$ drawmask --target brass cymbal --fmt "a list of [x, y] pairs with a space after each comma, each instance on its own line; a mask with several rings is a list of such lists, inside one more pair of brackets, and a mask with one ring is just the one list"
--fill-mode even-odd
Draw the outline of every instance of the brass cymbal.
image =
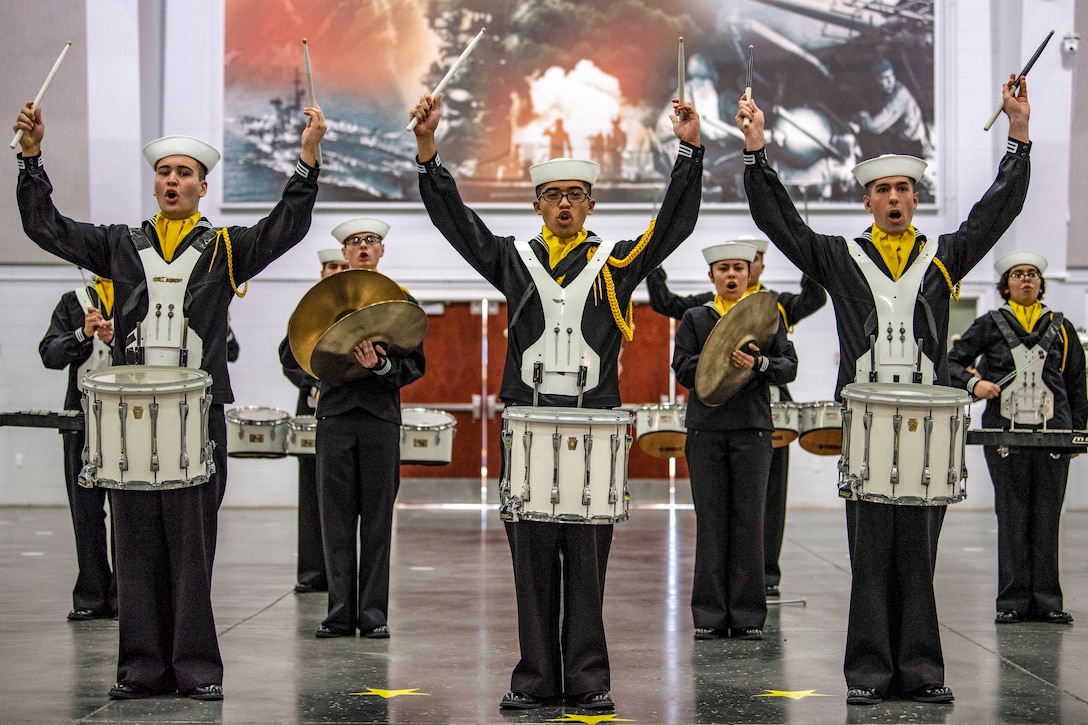
[[[393, 300], [407, 300], [407, 296], [394, 281], [376, 271], [359, 269], [344, 271], [321, 280], [310, 289], [298, 304], [290, 319], [288, 333], [289, 343], [296, 360], [302, 368], [315, 377], [311, 362], [311, 356], [319, 340], [336, 322], [352, 313], [378, 302]], [[360, 336], [355, 343], [365, 338]]]
[[423, 339], [428, 323], [426, 314], [419, 305], [407, 300], [390, 300], [375, 303], [347, 315], [335, 323], [321, 336], [313, 350], [310, 361], [314, 377], [335, 384], [339, 384], [362, 376], [366, 371], [354, 357], [352, 350], [362, 340], [385, 344], [388, 353], [399, 355], [405, 355], [418, 346]]
[[752, 341], [762, 351], [766, 351], [778, 330], [779, 315], [776, 297], [769, 293], [761, 291], [742, 298], [715, 324], [703, 347], [696, 370], [695, 391], [701, 401], [708, 406], [715, 407], [724, 404], [743, 388], [755, 374], [753, 370], [734, 367], [731, 362], [732, 352]]

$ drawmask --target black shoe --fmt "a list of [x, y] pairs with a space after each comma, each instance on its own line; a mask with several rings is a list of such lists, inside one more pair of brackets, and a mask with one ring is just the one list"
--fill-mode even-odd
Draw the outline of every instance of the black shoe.
[[354, 635], [354, 632], [344, 632], [331, 628], [324, 624], [321, 624], [315, 633], [315, 638], [328, 638], [349, 637]]
[[388, 626], [383, 624], [362, 632], [362, 637], [373, 639], [386, 639], [390, 638], [390, 630]]
[[108, 692], [109, 699], [114, 700], [141, 699], [154, 696], [156, 694], [150, 687], [138, 682], [126, 680], [122, 680], [114, 684]]
[[541, 707], [544, 703], [543, 699], [520, 691], [509, 691], [502, 699], [500, 703], [500, 709], [523, 710], [535, 709]]
[[615, 711], [614, 703], [608, 691], [593, 691], [574, 698], [571, 704], [578, 709], [602, 711]]
[[911, 699], [919, 702], [930, 703], [945, 703], [952, 702], [954, 698], [952, 690], [946, 686], [939, 684], [930, 684], [916, 689], [910, 695]]
[[1001, 624], [1018, 623], [1024, 620], [1016, 610], [1004, 610], [1002, 611], [998, 611], [995, 616], [995, 623]]
[[87, 621], [101, 619], [109, 619], [115, 616], [111, 613], [103, 613], [87, 608], [74, 608], [67, 615], [67, 621]]
[[1041, 615], [1038, 615], [1032, 618], [1036, 621], [1059, 624], [1066, 624], [1074, 622], [1071, 614], [1067, 612], [1058, 610], [1054, 610]]
[[694, 628], [694, 640], [711, 640], [719, 638], [719, 635], [717, 630], [711, 628], [699, 627]]
[[299, 582], [293, 588], [294, 593], [298, 594], [305, 593], [312, 593], [316, 592], [327, 591], [327, 589], [322, 589], [312, 584], [304, 583]]
[[780, 597], [780, 591], [778, 585], [773, 584], [769, 584], [765, 586], [765, 596], [769, 598], [776, 598]]
[[193, 688], [183, 693], [188, 699], [207, 701], [218, 701], [223, 700], [223, 689], [221, 685], [217, 684], [204, 684]]
[[882, 703], [883, 695], [875, 688], [852, 687], [848, 689], [846, 701], [848, 705], [869, 705]]
[[743, 640], [763, 640], [763, 632], [761, 628], [755, 627], [742, 627], [733, 630], [733, 636], [738, 639]]

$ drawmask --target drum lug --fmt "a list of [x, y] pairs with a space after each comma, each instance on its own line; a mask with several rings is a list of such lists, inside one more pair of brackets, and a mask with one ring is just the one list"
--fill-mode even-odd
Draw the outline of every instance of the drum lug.
[[611, 435], [610, 456], [610, 478], [608, 498], [608, 503], [613, 506], [618, 502], [617, 481], [616, 477], [617, 461], [617, 455], [619, 448], [619, 437], [616, 433]]
[[850, 408], [844, 408], [841, 414], [842, 422], [843, 438], [840, 458], [838, 464], [838, 469], [841, 473], [845, 473], [849, 472], [850, 466], [850, 450], [852, 419], [853, 410]]
[[179, 403], [180, 425], [181, 432], [180, 439], [180, 448], [179, 465], [183, 470], [189, 468], [189, 457], [187, 451], [187, 420], [189, 409], [187, 398], [183, 398]]
[[550, 504], [555, 505], [560, 504], [560, 495], [558, 482], [559, 470], [559, 454], [561, 439], [561, 434], [557, 431], [552, 435], [553, 459], [553, 478], [550, 496]]
[[902, 415], [898, 413], [893, 415], [892, 423], [893, 425], [893, 444], [892, 459], [890, 475], [890, 482], [893, 487], [899, 483], [899, 466], [900, 444], [900, 436], [902, 421]]
[[869, 459], [873, 413], [868, 409], [863, 416], [864, 440], [864, 448], [863, 459], [859, 474], [862, 481], [869, 481]]
[[128, 406], [125, 402], [118, 403], [118, 411], [120, 423], [121, 450], [119, 460], [119, 470], [123, 472], [129, 469], [128, 463], [127, 448], [126, 423]]
[[583, 436], [584, 448], [584, 461], [585, 469], [583, 490], [581, 500], [583, 506], [591, 506], [592, 497], [591, 496], [591, 458], [593, 439], [592, 434], [587, 434]]
[[933, 426], [933, 420], [931, 415], [927, 415], [924, 419], [923, 423], [925, 436], [924, 440], [923, 461], [923, 469], [921, 479], [921, 484], [928, 490], [931, 481], [930, 458], [931, 437]]
[[159, 406], [157, 402], [152, 402], [149, 407], [150, 420], [151, 424], [151, 448], [150, 471], [154, 472], [158, 472], [160, 468], [157, 444], [157, 430]]

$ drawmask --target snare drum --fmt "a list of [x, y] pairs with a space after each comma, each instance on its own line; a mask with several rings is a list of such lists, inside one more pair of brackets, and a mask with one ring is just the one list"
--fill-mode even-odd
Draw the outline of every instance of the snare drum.
[[799, 406], [791, 401], [771, 402], [771, 413], [774, 430], [772, 434], [772, 448], [778, 448], [786, 446], [798, 437], [800, 428]]
[[226, 410], [225, 415], [228, 431], [227, 455], [233, 457], [258, 458], [281, 458], [287, 456], [287, 429], [290, 416], [288, 412], [278, 408], [250, 406]]
[[456, 420], [452, 415], [440, 410], [421, 408], [408, 408], [402, 410], [400, 449], [400, 464], [405, 465], [445, 465], [450, 463], [452, 455], [452, 443], [456, 430]]
[[685, 419], [686, 413], [686, 404], [648, 404], [639, 406], [636, 410], [636, 432], [639, 448], [649, 455], [659, 458], [675, 458], [684, 456], [686, 437]]
[[315, 416], [305, 415], [290, 418], [287, 425], [287, 434], [286, 451], [288, 455], [316, 455], [316, 443], [317, 421]]
[[835, 401], [816, 402], [799, 404], [799, 445], [805, 450], [818, 455], [840, 455], [842, 446], [842, 404]]
[[160, 366], [114, 366], [90, 372], [83, 379], [84, 394], [83, 403], [87, 431], [83, 456], [85, 464], [79, 477], [82, 486], [138, 490], [167, 490], [206, 483], [215, 470], [208, 428], [208, 413], [212, 403], [210, 375], [198, 369]]
[[843, 498], [902, 505], [945, 505], [961, 501], [966, 497], [965, 430], [970, 424], [970, 399], [966, 392], [951, 387], [915, 384], [867, 383], [846, 385], [842, 394], [846, 407], [843, 413], [843, 453], [839, 463], [839, 493]]
[[628, 520], [629, 495], [627, 477], [627, 459], [632, 438], [630, 434], [631, 414], [623, 410], [547, 407], [511, 406], [504, 409], [502, 439], [505, 463], [500, 484], [500, 515], [504, 521], [525, 520], [568, 523], [607, 524]]

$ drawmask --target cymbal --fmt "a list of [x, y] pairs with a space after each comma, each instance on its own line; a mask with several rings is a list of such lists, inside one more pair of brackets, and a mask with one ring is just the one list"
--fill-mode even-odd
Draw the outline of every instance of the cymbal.
[[[376, 303], [393, 300], [406, 301], [408, 297], [394, 281], [376, 271], [359, 269], [344, 271], [321, 280], [310, 289], [298, 304], [290, 319], [288, 333], [289, 344], [297, 362], [307, 372], [315, 377], [311, 361], [312, 354], [322, 336], [338, 321], [357, 311]], [[352, 347], [367, 336], [363, 335], [354, 341]], [[352, 365], [358, 365], [351, 356]], [[350, 346], [347, 351], [350, 358]]]
[[778, 330], [779, 316], [776, 296], [760, 291], [742, 298], [715, 324], [703, 347], [696, 370], [695, 391], [701, 401], [708, 406], [715, 407], [724, 404], [743, 388], [755, 374], [753, 370], [734, 367], [731, 362], [732, 352], [752, 341], [762, 351], [766, 351]]
[[427, 314], [416, 304], [407, 300], [390, 300], [375, 303], [342, 318], [329, 328], [317, 342], [310, 360], [315, 378], [335, 384], [339, 384], [362, 376], [365, 370], [354, 357], [352, 350], [362, 340], [385, 344], [388, 353], [399, 355], [405, 355], [418, 346], [423, 339], [427, 326]]

